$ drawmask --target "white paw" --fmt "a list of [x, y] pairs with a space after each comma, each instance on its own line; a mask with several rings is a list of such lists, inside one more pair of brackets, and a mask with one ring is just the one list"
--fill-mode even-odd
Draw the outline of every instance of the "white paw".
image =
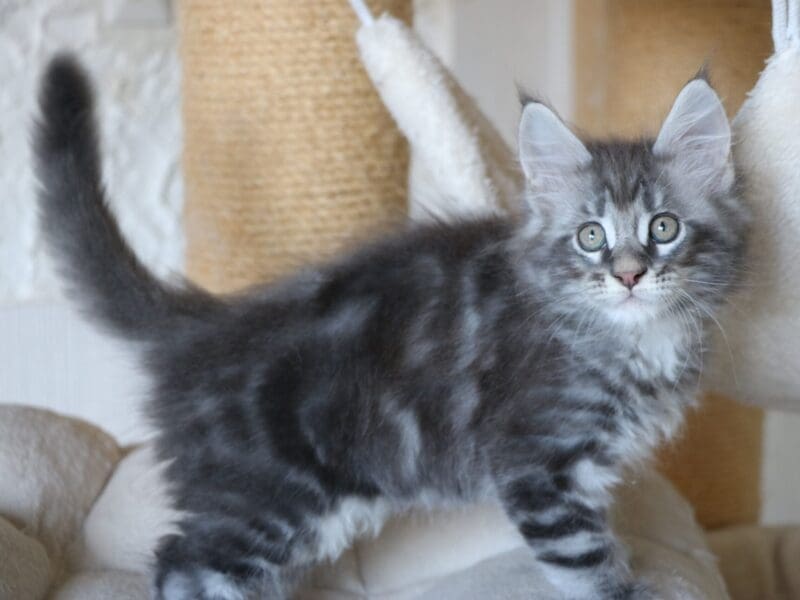
[[167, 575], [160, 590], [156, 595], [157, 600], [247, 600], [246, 593], [229, 577], [221, 573], [205, 569], [198, 569], [190, 572], [173, 572]]

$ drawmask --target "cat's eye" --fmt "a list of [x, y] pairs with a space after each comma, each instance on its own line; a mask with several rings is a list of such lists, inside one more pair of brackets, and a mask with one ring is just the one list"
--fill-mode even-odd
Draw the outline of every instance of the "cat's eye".
[[590, 222], [582, 225], [578, 231], [577, 240], [580, 247], [587, 252], [595, 252], [600, 250], [606, 245], [606, 235], [602, 226], [596, 222]]
[[680, 224], [676, 217], [668, 213], [662, 213], [654, 217], [650, 223], [650, 235], [654, 242], [662, 244], [672, 242], [678, 236], [680, 229]]

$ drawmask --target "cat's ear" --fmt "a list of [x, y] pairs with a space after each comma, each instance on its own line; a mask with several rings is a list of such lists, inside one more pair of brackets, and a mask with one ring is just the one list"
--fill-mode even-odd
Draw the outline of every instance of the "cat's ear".
[[540, 102], [529, 102], [524, 106], [519, 129], [519, 155], [524, 174], [531, 185], [541, 189], [551, 189], [560, 185], [578, 170], [591, 162], [591, 155], [581, 141], [569, 129], [552, 110]]
[[687, 84], [678, 95], [664, 123], [653, 147], [654, 155], [674, 162], [682, 175], [690, 179], [693, 185], [706, 189], [729, 185], [732, 173], [731, 160], [731, 129], [722, 103], [710, 85], [703, 79], [694, 79]]

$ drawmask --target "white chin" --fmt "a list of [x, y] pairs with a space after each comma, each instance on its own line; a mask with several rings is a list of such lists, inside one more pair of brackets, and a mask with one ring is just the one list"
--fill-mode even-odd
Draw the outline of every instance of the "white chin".
[[607, 313], [613, 322], [621, 324], [640, 324], [656, 317], [658, 312], [654, 303], [635, 296], [627, 296], [607, 308]]

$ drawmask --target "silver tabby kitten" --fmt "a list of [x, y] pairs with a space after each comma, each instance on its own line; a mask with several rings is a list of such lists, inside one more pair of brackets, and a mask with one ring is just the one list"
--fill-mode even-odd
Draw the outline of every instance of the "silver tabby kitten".
[[157, 552], [153, 596], [164, 600], [286, 598], [295, 572], [338, 554], [365, 525], [377, 527], [390, 513], [424, 503], [495, 499], [530, 545], [532, 557], [567, 599], [644, 598], [648, 592], [634, 581], [606, 518], [612, 488], [625, 465], [645, 457], [658, 441], [672, 434], [695, 393], [704, 347], [704, 329], [737, 280], [748, 217], [736, 194], [729, 126], [719, 99], [703, 79], [694, 79], [682, 90], [655, 141], [583, 144], [544, 104], [527, 102], [520, 125], [520, 159], [529, 186], [518, 216], [412, 228], [333, 263], [308, 270], [281, 283], [230, 297], [216, 297], [188, 285], [172, 286], [154, 279], [126, 245], [104, 199], [90, 84], [72, 59], [61, 57], [50, 65], [41, 92], [42, 121], [36, 138], [43, 224], [52, 248], [91, 316], [139, 346], [154, 383], [150, 409], [175, 506], [183, 512], [179, 534], [163, 539]]

